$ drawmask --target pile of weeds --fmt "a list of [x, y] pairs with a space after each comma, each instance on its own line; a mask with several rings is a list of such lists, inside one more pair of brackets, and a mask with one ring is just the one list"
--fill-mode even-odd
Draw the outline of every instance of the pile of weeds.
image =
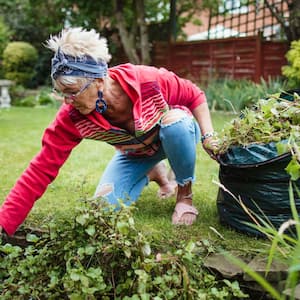
[[39, 237], [29, 233], [27, 239], [30, 244], [24, 248], [8, 244], [0, 245], [0, 252], [1, 261], [0, 270], [0, 291], [1, 299], [109, 299], [233, 299], [246, 297], [236, 281], [218, 280], [203, 268], [203, 259], [206, 255], [204, 247], [198, 242], [179, 243], [176, 249], [172, 248], [149, 235], [145, 236], [136, 228], [132, 213], [133, 207], [122, 207], [119, 211], [100, 203], [96, 200], [80, 200], [73, 220], [53, 220], [44, 234]]

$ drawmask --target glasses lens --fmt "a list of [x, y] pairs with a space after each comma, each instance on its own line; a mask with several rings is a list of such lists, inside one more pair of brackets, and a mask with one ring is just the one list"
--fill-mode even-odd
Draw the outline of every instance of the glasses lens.
[[93, 80], [91, 81], [90, 81], [83, 86], [82, 87], [78, 93], [76, 93], [76, 96], [80, 95], [82, 93], [87, 89], [88, 89], [90, 85], [95, 81]]
[[61, 91], [54, 89], [51, 91], [57, 96], [61, 98], [70, 98], [74, 97], [74, 95], [69, 93], [62, 93]]
[[63, 93], [60, 91], [54, 88], [52, 90], [53, 93], [59, 97], [70, 99], [74, 100], [75, 97], [77, 97], [87, 89], [94, 81], [94, 79], [83, 86], [82, 87], [77, 93]]

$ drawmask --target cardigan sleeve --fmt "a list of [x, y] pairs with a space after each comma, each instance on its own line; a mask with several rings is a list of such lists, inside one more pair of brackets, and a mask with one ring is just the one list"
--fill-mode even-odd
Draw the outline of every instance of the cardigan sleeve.
[[198, 106], [206, 101], [206, 97], [204, 92], [192, 82], [189, 80], [182, 78], [178, 76], [174, 73], [163, 68], [159, 68], [159, 80], [162, 92], [166, 100], [170, 106], [183, 106], [187, 107], [191, 112]]
[[5, 200], [0, 209], [0, 224], [9, 236], [14, 234], [20, 224], [24, 221], [37, 199], [41, 197], [47, 187], [56, 177], [60, 168], [64, 163], [70, 154], [72, 150], [81, 140], [80, 134], [75, 127], [69, 117], [68, 110], [62, 107], [55, 119], [45, 131], [42, 140], [42, 146], [40, 151], [31, 161], [29, 165], [17, 181]]

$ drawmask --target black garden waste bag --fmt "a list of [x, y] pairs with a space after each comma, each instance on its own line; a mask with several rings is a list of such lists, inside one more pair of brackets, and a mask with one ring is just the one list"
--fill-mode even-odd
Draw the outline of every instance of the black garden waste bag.
[[[244, 147], [233, 147], [219, 158], [220, 169], [219, 170], [219, 179], [221, 184], [235, 196], [234, 197], [220, 187], [217, 198], [217, 205], [220, 221], [242, 232], [258, 236], [264, 235], [259, 231], [245, 223], [254, 223], [250, 216], [247, 214], [241, 205], [235, 198], [240, 198], [243, 204], [252, 212], [254, 217], [258, 220], [260, 218], [272, 224], [277, 230], [282, 223], [292, 218], [292, 215], [290, 207], [289, 190], [290, 175], [284, 170], [292, 158], [289, 153], [278, 156], [275, 143], [270, 143], [261, 145], [255, 144]], [[300, 198], [294, 190], [296, 206], [298, 212], [300, 212]], [[300, 179], [294, 183], [300, 188]]]

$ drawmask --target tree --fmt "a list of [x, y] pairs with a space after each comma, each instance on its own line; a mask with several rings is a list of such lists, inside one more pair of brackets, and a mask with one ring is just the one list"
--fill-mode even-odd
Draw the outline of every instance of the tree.
[[[26, 41], [34, 45], [39, 51], [39, 68], [44, 75], [37, 77], [41, 79], [47, 76], [51, 52], [43, 47], [43, 43], [52, 34], [58, 33], [62, 28], [70, 26], [81, 26], [89, 29], [94, 28], [107, 38], [110, 46], [110, 51], [113, 55], [112, 65], [119, 63], [118, 58], [125, 52], [129, 61], [136, 64], [150, 64], [151, 42], [159, 37], [170, 41], [172, 35], [174, 42], [181, 33], [181, 29], [185, 23], [191, 21], [196, 10], [203, 8], [205, 4], [215, 2], [219, 0], [205, 0], [201, 1], [193, 0], [120, 0], [106, 1], [84, 0], [42, 0], [0, 0], [0, 15], [14, 32], [13, 40]], [[154, 24], [160, 31], [152, 31]], [[168, 31], [168, 35], [160, 33]], [[172, 31], [169, 24], [173, 24]]]
[[[95, 10], [101, 18], [101, 22], [98, 22], [99, 30], [103, 32], [104, 23], [106, 27], [106, 32], [115, 32], [113, 28], [117, 28], [118, 34], [123, 48], [130, 62], [137, 64], [150, 64], [151, 43], [153, 40], [149, 33], [149, 28], [154, 23], [166, 24], [169, 28], [169, 33], [167, 40], [175, 41], [185, 23], [191, 20], [196, 10], [202, 9], [208, 5], [210, 6], [218, 0], [209, 1], [209, 0], [200, 1], [194, 0], [114, 0], [112, 3], [103, 7], [97, 2], [97, 8], [91, 10], [91, 1], [77, 1], [77, 17], [84, 15], [85, 24], [90, 24], [91, 17], [95, 19]], [[70, 22], [78, 22], [78, 18], [71, 12]]]
[[[139, 57], [137, 52], [137, 48], [135, 45], [135, 39], [137, 32], [137, 25], [136, 18], [130, 18], [131, 20], [129, 25], [127, 21], [126, 23], [125, 4], [123, 0], [114, 0], [114, 6], [116, 21], [116, 26], [118, 29], [121, 41], [125, 51], [128, 57], [131, 62], [137, 64], [140, 62]], [[135, 12], [136, 8], [136, 7], [132, 6], [132, 11]]]
[[282, 27], [284, 31], [289, 42], [300, 39], [300, 0], [285, 0], [283, 1], [287, 4], [289, 11], [289, 17], [287, 22], [283, 15], [283, 14], [276, 6], [272, 4], [272, 2], [273, 1], [265, 0], [265, 4], [269, 9], [272, 14], [276, 19]]
[[205, 10], [209, 10], [213, 12], [217, 11], [220, 3], [220, 0], [170, 0], [169, 23], [169, 41], [174, 42], [179, 38], [185, 39], [186, 37], [182, 30], [186, 23], [193, 23], [199, 25], [202, 23], [198, 16]]
[[151, 60], [150, 55], [150, 48], [148, 31], [148, 27], [146, 23], [145, 14], [145, 7], [144, 0], [136, 0], [137, 21], [140, 31], [140, 38], [141, 58], [141, 62], [144, 64], [149, 64]]
[[300, 1], [298, 0], [294, 0], [288, 5], [290, 13], [289, 18], [289, 26], [287, 26], [286, 24], [285, 29], [287, 33], [288, 40], [291, 41], [300, 39]]
[[49, 36], [51, 34], [59, 31], [64, 26], [65, 16], [64, 6], [61, 1], [53, 0], [42, 1], [38, 0], [12, 0], [8, 1], [4, 0], [0, 0], [0, 16], [8, 27], [12, 33], [11, 38], [12, 41], [25, 41], [33, 45], [37, 49], [39, 58], [35, 66], [37, 75], [33, 80], [32, 85], [44, 84], [45, 80], [50, 80], [49, 73], [49, 62], [52, 54], [43, 45], [45, 41]]

